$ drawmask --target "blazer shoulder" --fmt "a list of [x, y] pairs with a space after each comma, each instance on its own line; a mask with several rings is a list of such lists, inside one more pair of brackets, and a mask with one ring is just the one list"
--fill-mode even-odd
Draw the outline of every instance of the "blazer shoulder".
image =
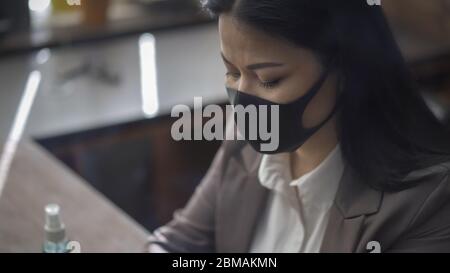
[[413, 171], [406, 176], [404, 180], [406, 182], [412, 182], [417, 181], [417, 182], [425, 180], [432, 183], [433, 182], [438, 183], [443, 180], [440, 178], [444, 178], [449, 176], [450, 172], [450, 161], [446, 161], [429, 167], [418, 170]]
[[446, 203], [450, 201], [450, 162], [445, 162], [422, 169], [411, 172], [403, 179], [403, 183], [412, 184], [403, 190], [393, 192], [387, 191], [383, 192], [383, 203], [385, 208], [392, 212], [401, 213], [403, 224], [406, 224], [405, 221], [411, 224], [416, 223], [420, 218], [425, 217], [441, 207]]
[[[420, 184], [410, 191], [416, 192], [408, 202], [418, 202], [418, 207], [413, 218], [411, 219], [410, 226], [416, 226], [422, 224], [427, 221], [435, 215], [442, 215], [443, 213], [450, 216], [450, 160], [449, 162], [442, 163], [411, 173], [409, 179], [417, 180]], [[450, 226], [450, 217], [445, 222], [443, 218], [440, 223]]]

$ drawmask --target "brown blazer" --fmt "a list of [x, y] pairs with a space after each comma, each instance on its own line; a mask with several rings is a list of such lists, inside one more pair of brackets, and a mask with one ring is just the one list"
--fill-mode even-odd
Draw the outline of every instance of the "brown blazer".
[[[371, 188], [363, 181], [358, 180], [349, 167], [345, 168], [334, 203], [330, 212], [330, 217], [321, 248], [321, 252], [368, 252], [368, 243], [372, 241], [380, 242], [381, 252], [450, 252], [450, 163], [445, 163], [411, 173], [405, 180], [423, 182], [412, 188], [394, 193], [378, 191]], [[257, 171], [262, 157], [248, 145], [235, 141], [224, 141], [205, 177], [184, 209], [176, 211], [171, 222], [155, 231], [150, 237], [149, 243], [150, 251], [160, 248], [170, 252], [248, 252], [258, 218], [266, 201], [269, 191], [258, 182]]]

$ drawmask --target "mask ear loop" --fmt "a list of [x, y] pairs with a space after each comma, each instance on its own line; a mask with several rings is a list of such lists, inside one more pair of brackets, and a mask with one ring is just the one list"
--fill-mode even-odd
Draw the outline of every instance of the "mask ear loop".
[[333, 61], [331, 61], [327, 67], [320, 76], [319, 78], [313, 85], [308, 93], [299, 98], [295, 101], [287, 104], [297, 104], [302, 103], [309, 104], [309, 103], [315, 96], [320, 90], [323, 85], [327, 79], [332, 66]]
[[[340, 89], [342, 79], [341, 76], [338, 76], [337, 90], [336, 91], [337, 93], [335, 103], [332, 110], [324, 120], [316, 126], [307, 128], [304, 126], [302, 120], [301, 123], [302, 128], [307, 130], [311, 130], [315, 132], [323, 126], [332, 118], [339, 108], [341, 103], [340, 102], [342, 97], [342, 93]], [[325, 82], [333, 68], [337, 68], [334, 66], [336, 59], [337, 58], [333, 58], [329, 63], [326, 71], [322, 77], [321, 75], [321, 77], [317, 83], [317, 84], [321, 84], [320, 85], [315, 92], [316, 93], [318, 92]], [[308, 103], [311, 101], [314, 96], [313, 96], [309, 99]], [[302, 117], [305, 110], [306, 110], [306, 106], [303, 111], [302, 115]], [[305, 96], [301, 98], [299, 99], [301, 99], [305, 97]]]

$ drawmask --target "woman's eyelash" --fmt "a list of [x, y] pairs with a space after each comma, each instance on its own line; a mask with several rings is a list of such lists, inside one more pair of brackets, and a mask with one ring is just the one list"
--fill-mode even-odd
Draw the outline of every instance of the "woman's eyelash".
[[273, 88], [277, 86], [279, 84], [280, 80], [277, 80], [273, 81], [269, 81], [261, 82], [261, 84], [264, 88], [269, 89]]
[[238, 73], [228, 72], [227, 71], [226, 76], [230, 76], [234, 78], [239, 78], [240, 76], [240, 74]]
[[[280, 83], [281, 79], [277, 79], [279, 80], [269, 81], [260, 81], [260, 85], [264, 88], [269, 89], [274, 88]], [[241, 76], [240, 73], [228, 72], [226, 74], [227, 77], [231, 77], [235, 79], [239, 78]]]

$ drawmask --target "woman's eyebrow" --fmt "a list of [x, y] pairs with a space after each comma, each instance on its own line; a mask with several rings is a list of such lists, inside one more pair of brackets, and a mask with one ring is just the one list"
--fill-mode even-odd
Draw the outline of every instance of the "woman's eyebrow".
[[[277, 67], [285, 65], [281, 63], [271, 62], [263, 62], [265, 63], [260, 63], [252, 64], [245, 67], [249, 70], [257, 70], [272, 67]], [[223, 54], [222, 52], [221, 55], [221, 56], [224, 61], [225, 62], [230, 65], [234, 65], [229, 61], [227, 60]]]

